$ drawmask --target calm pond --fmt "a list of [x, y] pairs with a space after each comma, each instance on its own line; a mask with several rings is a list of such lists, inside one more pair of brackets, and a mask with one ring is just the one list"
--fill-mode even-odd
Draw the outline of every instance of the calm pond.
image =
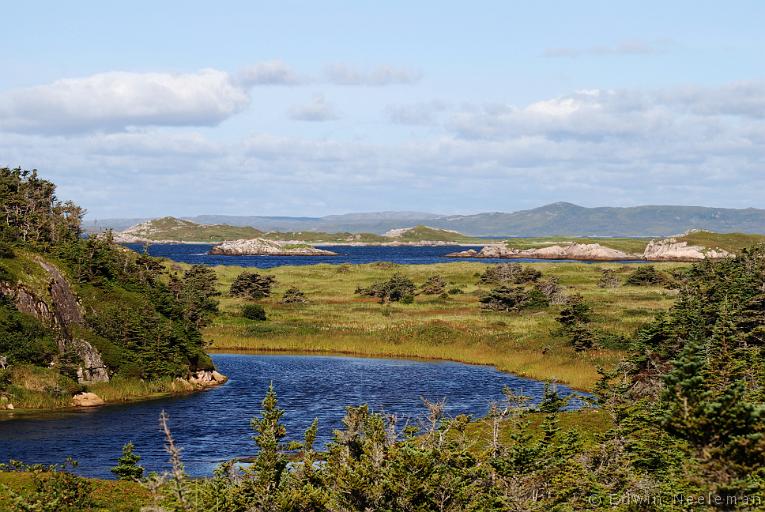
[[[49, 413], [39, 417], [0, 421], [0, 461], [21, 460], [27, 463], [60, 463], [70, 456], [79, 461], [79, 474], [111, 478], [109, 468], [114, 466], [123, 444], [132, 440], [146, 470], [167, 470], [166, 456], [158, 424], [159, 412], [164, 409], [170, 416], [170, 426], [177, 442], [183, 449], [183, 457], [188, 473], [195, 476], [210, 475], [216, 465], [225, 460], [254, 454], [255, 448], [249, 422], [259, 411], [261, 401], [270, 382], [274, 384], [282, 408], [287, 409], [284, 418], [290, 440], [299, 440], [314, 418], [319, 417], [319, 448], [331, 440], [333, 429], [340, 428], [345, 406], [368, 403], [374, 410], [397, 414], [400, 425], [417, 421], [424, 415], [421, 397], [433, 400], [447, 398], [447, 414], [485, 415], [490, 401], [502, 399], [501, 390], [505, 385], [538, 401], [543, 394], [544, 383], [500, 372], [490, 367], [444, 362], [326, 356], [217, 354], [212, 357], [219, 370], [231, 378], [227, 384], [204, 392], [178, 397], [85, 410]], [[570, 389], [559, 385], [560, 394], [572, 393]]]

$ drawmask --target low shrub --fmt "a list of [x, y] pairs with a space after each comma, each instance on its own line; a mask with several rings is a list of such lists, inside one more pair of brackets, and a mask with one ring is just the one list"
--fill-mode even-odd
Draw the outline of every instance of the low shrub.
[[598, 287], [603, 288], [615, 288], [620, 286], [620, 281], [616, 274], [615, 270], [609, 269], [602, 270], [600, 278], [598, 282]]
[[304, 293], [299, 289], [295, 287], [291, 287], [286, 290], [283, 296], [280, 301], [280, 303], [285, 304], [304, 304], [308, 302], [307, 298], [306, 298]]
[[520, 286], [513, 287], [507, 286], [500, 286], [493, 289], [487, 294], [480, 298], [481, 308], [485, 310], [511, 312], [526, 309], [542, 308], [549, 306], [549, 300], [543, 293], [536, 289], [527, 290]]
[[428, 277], [425, 282], [421, 285], [420, 290], [421, 293], [427, 295], [440, 295], [446, 292], [446, 282], [442, 276], [436, 274]]
[[564, 331], [572, 328], [578, 324], [586, 324], [591, 322], [591, 307], [586, 303], [581, 295], [577, 293], [568, 297], [563, 308], [558, 316], [557, 320], [561, 325]]
[[591, 309], [580, 294], [575, 294], [567, 298], [565, 305], [556, 320], [561, 324], [561, 330], [568, 338], [570, 345], [577, 351], [582, 351], [594, 347], [596, 337], [589, 325], [591, 321]]
[[0, 241], [0, 258], [10, 259], [15, 257], [15, 253], [12, 245], [7, 242]]
[[659, 271], [652, 265], [643, 265], [638, 267], [630, 273], [625, 282], [625, 284], [633, 286], [654, 286], [666, 284], [668, 280], [667, 276], [663, 273]]
[[250, 299], [260, 299], [270, 296], [272, 287], [275, 282], [275, 277], [256, 273], [245, 271], [236, 277], [230, 288], [230, 295], [236, 297], [242, 297]]
[[566, 299], [566, 295], [563, 288], [559, 283], [559, 279], [553, 276], [546, 279], [535, 282], [534, 289], [545, 296], [549, 304], [560, 304], [564, 303]]
[[241, 309], [241, 316], [249, 320], [258, 321], [266, 321], [267, 317], [266, 313], [264, 309], [261, 305], [255, 304], [244, 304]]
[[359, 286], [355, 291], [356, 294], [378, 298], [381, 303], [388, 302], [401, 302], [405, 304], [412, 303], [416, 291], [416, 287], [412, 280], [400, 273], [395, 273], [388, 281], [373, 283], [370, 287], [364, 288]]
[[484, 284], [501, 284], [505, 283], [516, 284], [522, 284], [534, 282], [541, 278], [542, 274], [540, 271], [529, 267], [525, 267], [517, 263], [502, 263], [488, 268], [480, 276], [480, 282]]

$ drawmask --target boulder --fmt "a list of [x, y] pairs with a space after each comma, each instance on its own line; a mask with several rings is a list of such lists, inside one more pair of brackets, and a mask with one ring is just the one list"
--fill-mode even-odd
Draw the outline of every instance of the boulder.
[[88, 392], [85, 392], [74, 395], [72, 399], [72, 405], [76, 407], [89, 407], [100, 406], [105, 404], [104, 400], [95, 393]]
[[219, 385], [227, 381], [227, 377], [214, 370], [213, 371], [207, 370], [199, 370], [187, 380], [195, 387], [210, 387]]

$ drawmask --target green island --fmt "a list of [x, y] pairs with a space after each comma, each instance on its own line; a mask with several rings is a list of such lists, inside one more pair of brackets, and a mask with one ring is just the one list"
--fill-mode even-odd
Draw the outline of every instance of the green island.
[[[529, 409], [526, 398], [508, 389], [484, 418], [448, 417], [441, 403], [425, 402], [426, 422], [399, 427], [387, 416], [350, 403], [343, 424], [326, 450], [315, 449], [316, 423], [305, 432], [303, 443], [288, 443], [276, 389], [270, 388], [251, 424], [258, 453], [243, 469], [229, 461], [208, 478], [193, 479], [184, 474], [181, 450], [162, 418], [170, 471], [162, 475], [145, 475], [132, 446], [126, 445], [114, 471], [117, 481], [82, 478], [68, 466], [29, 466], [12, 461], [0, 467], [0, 509], [73, 511], [78, 510], [264, 511], [363, 510], [618, 510], [761, 509], [765, 480], [765, 247], [758, 237], [691, 232], [688, 241], [726, 247], [737, 255], [693, 263], [621, 264], [548, 263], [537, 264], [462, 262], [428, 265], [389, 264], [284, 266], [268, 270], [178, 264], [130, 251], [114, 243], [109, 235], [81, 238], [81, 208], [56, 198], [54, 185], [31, 172], [0, 168], [0, 356], [0, 414], [72, 406], [91, 395], [109, 404], [167, 393], [186, 393], [223, 382], [205, 351], [286, 351], [441, 359], [493, 365], [499, 369], [592, 392], [593, 406], [566, 412], [566, 401], [550, 386], [540, 404]], [[615, 240], [625, 250], [645, 240]], [[529, 247], [544, 241], [517, 241]]]
[[250, 226], [234, 226], [226, 224], [199, 224], [189, 220], [172, 217], [162, 217], [135, 225], [117, 234], [118, 239], [126, 241], [150, 242], [155, 241], [196, 243], [213, 243], [241, 239], [254, 239], [258, 238], [277, 241], [299, 241], [309, 244], [367, 244], [441, 242], [480, 244], [484, 239], [464, 235], [455, 231], [419, 225], [390, 231], [386, 234], [341, 232], [337, 233], [329, 233], [318, 231], [263, 231]]

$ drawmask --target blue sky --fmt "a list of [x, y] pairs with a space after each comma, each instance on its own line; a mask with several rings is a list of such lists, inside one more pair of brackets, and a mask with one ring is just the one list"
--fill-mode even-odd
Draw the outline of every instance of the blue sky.
[[687, 204], [733, 207], [765, 207], [765, 72], [763, 65], [765, 4], [761, 2], [310, 2], [27, 2], [3, 6], [4, 40], [0, 54], [0, 164], [36, 168], [59, 185], [59, 195], [84, 205], [92, 218], [220, 213], [250, 215], [321, 215], [354, 211], [411, 210], [453, 213], [518, 210], [560, 200], [586, 205]]

